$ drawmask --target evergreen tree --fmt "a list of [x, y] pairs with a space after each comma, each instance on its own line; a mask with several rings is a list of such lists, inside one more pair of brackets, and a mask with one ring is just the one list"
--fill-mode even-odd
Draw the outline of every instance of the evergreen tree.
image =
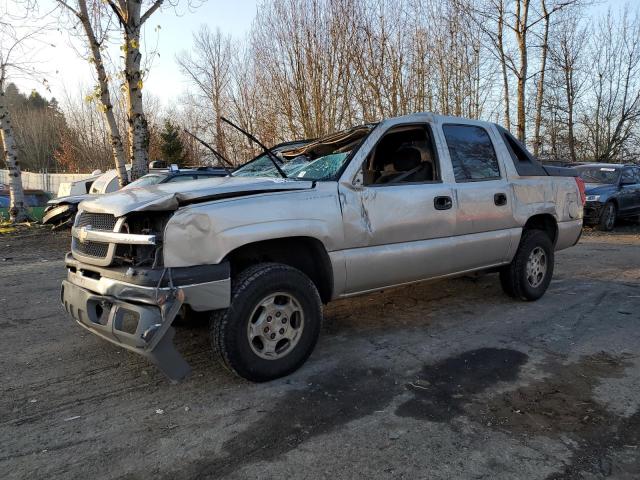
[[27, 102], [30, 107], [38, 109], [42, 109], [49, 106], [49, 102], [43, 97], [35, 90], [32, 90], [28, 98]]
[[180, 137], [179, 129], [168, 120], [165, 122], [164, 129], [160, 134], [162, 142], [160, 146], [163, 156], [163, 160], [168, 164], [176, 164], [180, 165], [184, 157], [184, 146]]

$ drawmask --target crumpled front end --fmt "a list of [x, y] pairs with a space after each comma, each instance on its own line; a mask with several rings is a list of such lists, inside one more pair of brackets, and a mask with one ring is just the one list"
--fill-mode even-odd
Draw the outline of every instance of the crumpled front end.
[[602, 215], [604, 204], [598, 201], [587, 201], [584, 207], [584, 220], [585, 224], [589, 225], [593, 225], [598, 223]]
[[163, 265], [162, 253], [163, 243], [162, 232], [171, 213], [165, 212], [135, 214], [119, 217], [105, 213], [93, 213], [80, 210], [72, 229], [72, 252], [66, 257], [67, 279], [62, 283], [61, 300], [66, 310], [80, 325], [102, 338], [128, 350], [145, 356], [171, 379], [178, 380], [188, 375], [190, 368], [174, 347], [172, 339], [176, 331], [170, 326], [184, 305], [198, 312], [226, 308], [230, 300], [230, 269], [228, 263], [177, 268], [168, 268]]
[[171, 379], [177, 381], [187, 376], [190, 372], [190, 367], [173, 346], [174, 329], [170, 326], [183, 305], [184, 292], [178, 289], [170, 294], [162, 305], [150, 306], [121, 301], [115, 297], [98, 295], [69, 281], [62, 281], [61, 300], [67, 312], [83, 327], [102, 338], [122, 347], [146, 357]]

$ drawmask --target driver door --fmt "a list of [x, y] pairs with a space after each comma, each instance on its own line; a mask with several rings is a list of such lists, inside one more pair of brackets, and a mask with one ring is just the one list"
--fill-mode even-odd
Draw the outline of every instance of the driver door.
[[451, 242], [449, 238], [454, 232], [456, 217], [455, 194], [451, 184], [443, 182], [431, 125], [426, 123], [395, 125], [382, 133], [364, 162], [355, 180], [339, 182], [339, 195], [343, 218], [346, 249], [343, 251], [346, 264], [346, 294], [357, 293], [425, 279], [451, 272]]

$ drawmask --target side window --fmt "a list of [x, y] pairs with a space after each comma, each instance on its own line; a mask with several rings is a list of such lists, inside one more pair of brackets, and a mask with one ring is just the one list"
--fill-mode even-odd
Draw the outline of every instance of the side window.
[[384, 134], [370, 153], [363, 166], [363, 175], [364, 185], [385, 185], [432, 182], [440, 180], [439, 168], [435, 152], [433, 139], [430, 128], [425, 124], [415, 124], [393, 127]]
[[637, 184], [640, 184], [640, 167], [636, 167], [635, 169], [634, 167], [635, 176], [635, 180]]
[[634, 173], [631, 168], [625, 168], [627, 169], [623, 169], [621, 176], [621, 181], [625, 183], [626, 184], [631, 184], [636, 183], [636, 179]]
[[508, 133], [504, 135], [508, 149], [510, 152], [514, 161], [531, 163], [531, 161], [524, 150], [520, 147], [519, 143]]
[[452, 162], [456, 181], [459, 182], [497, 179], [501, 177], [496, 153], [488, 133], [484, 128], [471, 125], [462, 125], [444, 124], [443, 130]]
[[506, 130], [498, 125], [498, 129], [501, 135], [505, 145], [512, 159], [515, 168], [518, 174], [524, 176], [546, 176], [547, 174], [542, 166], [526, 149], [521, 143]]

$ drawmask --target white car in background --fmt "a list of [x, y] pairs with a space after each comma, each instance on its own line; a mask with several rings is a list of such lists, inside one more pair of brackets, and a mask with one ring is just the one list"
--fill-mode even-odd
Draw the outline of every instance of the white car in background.
[[[100, 195], [117, 191], [119, 188], [119, 184], [116, 169], [102, 173], [96, 170], [91, 177], [80, 181], [64, 183], [60, 185], [57, 197], [48, 201], [43, 219], [43, 223], [58, 226], [68, 226], [75, 216], [77, 210], [78, 204], [82, 201], [95, 195]], [[131, 170], [127, 167], [127, 173]]]

